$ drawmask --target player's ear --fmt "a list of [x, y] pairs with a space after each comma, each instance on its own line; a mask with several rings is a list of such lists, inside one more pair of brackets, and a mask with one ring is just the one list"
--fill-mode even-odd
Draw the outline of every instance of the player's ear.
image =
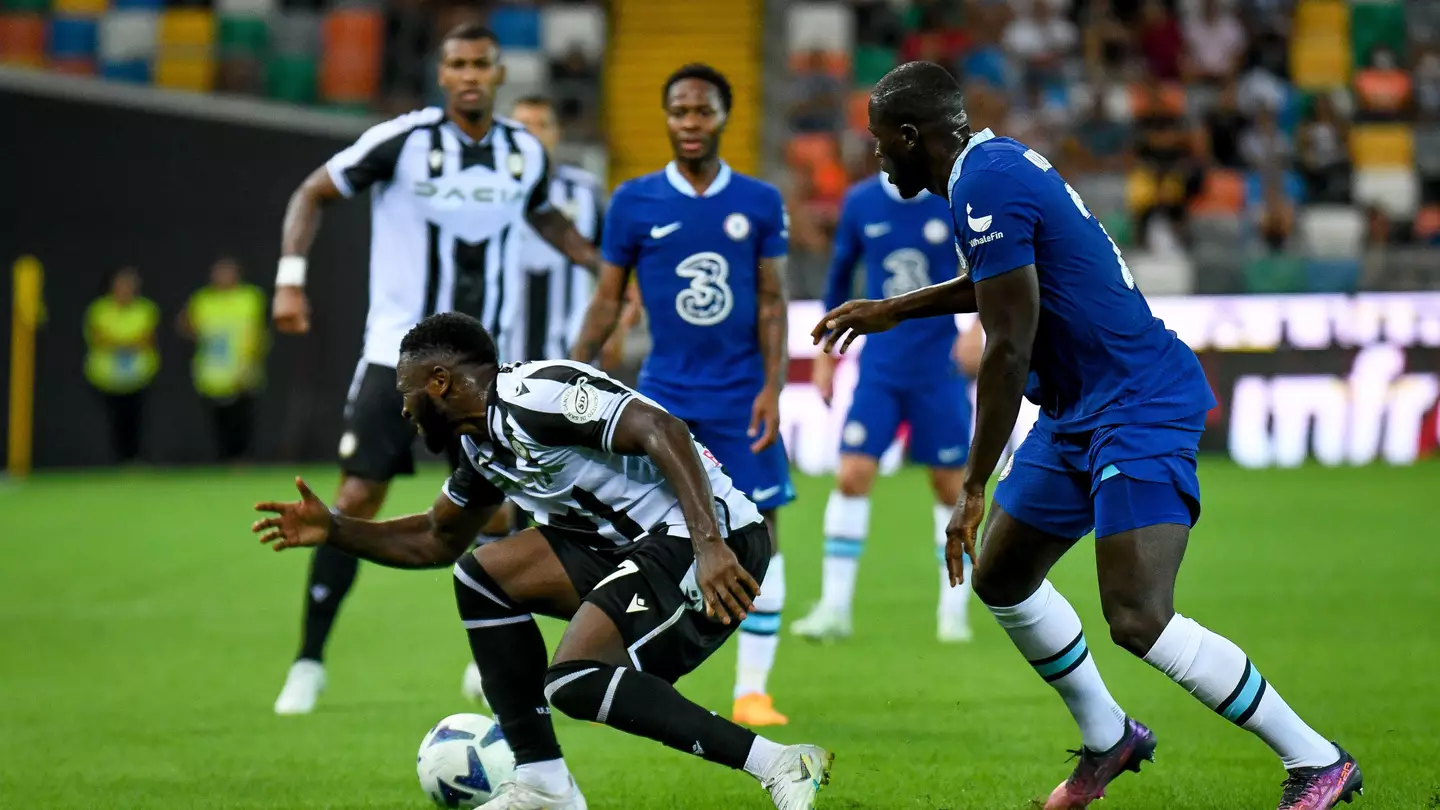
[[507, 69], [504, 63], [497, 64], [496, 81], [496, 86], [499, 87], [505, 83], [507, 76]]
[[435, 365], [431, 370], [427, 384], [428, 393], [436, 397], [444, 397], [450, 390], [452, 386], [450, 371], [442, 365]]
[[918, 145], [919, 137], [919, 129], [913, 124], [906, 123], [901, 125], [898, 129], [899, 134], [908, 149], [914, 149]]

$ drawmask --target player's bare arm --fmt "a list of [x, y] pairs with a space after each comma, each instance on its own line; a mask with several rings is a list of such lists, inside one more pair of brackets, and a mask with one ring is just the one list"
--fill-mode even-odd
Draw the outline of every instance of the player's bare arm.
[[586, 363], [593, 363], [614, 330], [620, 314], [629, 275], [629, 270], [603, 261], [594, 295], [587, 309], [581, 331], [571, 352], [571, 359]]
[[276, 551], [297, 547], [329, 545], [358, 558], [390, 567], [411, 569], [444, 567], [452, 564], [464, 552], [498, 505], [479, 509], [463, 509], [442, 493], [428, 512], [382, 521], [371, 521], [335, 514], [297, 477], [296, 484], [302, 500], [288, 503], [264, 502], [256, 505], [256, 510], [274, 515], [254, 522], [251, 530]]
[[787, 259], [782, 256], [760, 260], [758, 268], [757, 308], [758, 340], [764, 364], [765, 385], [753, 405], [749, 435], [755, 439], [750, 450], [757, 453], [775, 443], [779, 427], [779, 397], [784, 385], [787, 370], [788, 304], [784, 282]]
[[613, 371], [619, 367], [623, 359], [624, 342], [627, 336], [640, 322], [643, 312], [643, 305], [637, 280], [633, 280], [626, 287], [623, 307], [617, 325], [602, 347], [600, 358], [602, 370]]
[[573, 262], [596, 274], [600, 273], [602, 262], [599, 250], [592, 241], [579, 233], [572, 221], [557, 209], [547, 208], [541, 210], [528, 212], [526, 216], [529, 224], [543, 239]]
[[272, 304], [272, 317], [277, 329], [285, 334], [302, 334], [308, 332], [310, 308], [304, 289], [305, 259], [319, 229], [323, 206], [343, 196], [324, 165], [311, 173], [292, 194], [286, 209], [282, 227], [281, 267]]
[[947, 528], [946, 559], [953, 585], [963, 580], [962, 552], [975, 557], [975, 538], [983, 515], [986, 485], [1013, 431], [1024, 394], [1030, 368], [1031, 355], [1040, 312], [1040, 294], [1036, 267], [1026, 266], [985, 280], [974, 285], [985, 341], [977, 378], [976, 424], [961, 500]]
[[966, 274], [953, 279], [892, 298], [881, 300], [859, 300], [847, 302], [827, 313], [812, 331], [812, 338], [817, 345], [823, 340], [823, 351], [830, 352], [839, 344], [839, 350], [842, 354], [857, 336], [887, 331], [902, 321], [930, 317], [977, 312], [977, 300], [974, 283]]
[[696, 579], [704, 597], [707, 614], [725, 624], [743, 621], [759, 591], [759, 586], [726, 544], [721, 533], [715, 509], [715, 500], [704, 465], [688, 429], [681, 420], [640, 400], [632, 400], [620, 413], [611, 446], [616, 453], [647, 456], [661, 472], [674, 492], [684, 515], [696, 556]]

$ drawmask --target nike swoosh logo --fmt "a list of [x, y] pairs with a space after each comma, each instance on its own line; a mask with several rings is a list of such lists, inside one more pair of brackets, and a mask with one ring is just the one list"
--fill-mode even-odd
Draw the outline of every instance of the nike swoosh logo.
[[592, 588], [592, 590], [597, 590], [602, 586], [613, 580], [638, 572], [638, 565], [632, 560], [626, 560], [619, 564], [615, 571], [605, 577]]
[[988, 215], [978, 218], [974, 218], [970, 216], [972, 210], [970, 204], [966, 204], [967, 224], [971, 230], [977, 232], [983, 232], [989, 229], [992, 223], [993, 215]]
[[867, 237], [872, 238], [877, 238], [884, 235], [890, 231], [890, 227], [889, 223], [872, 223], [864, 226], [864, 232]]
[[653, 239], [660, 239], [676, 231], [682, 226], [682, 222], [674, 222], [664, 226], [653, 226], [650, 230], [650, 237]]
[[782, 487], [777, 485], [769, 488], [762, 489], [758, 489], [753, 492], [753, 499], [756, 501], [764, 501], [780, 493]]
[[627, 613], [631, 613], [642, 612], [648, 609], [648, 606], [637, 594], [632, 596], [630, 603], [626, 610]]

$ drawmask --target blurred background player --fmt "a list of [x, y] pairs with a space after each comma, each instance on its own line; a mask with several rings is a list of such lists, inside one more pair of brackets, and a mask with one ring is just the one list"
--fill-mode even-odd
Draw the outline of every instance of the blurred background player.
[[[518, 357], [523, 344], [518, 329], [520, 270], [515, 260], [519, 230], [527, 225], [577, 263], [598, 268], [598, 252], [549, 201], [549, 159], [542, 144], [518, 124], [493, 117], [494, 96], [505, 77], [495, 33], [475, 23], [452, 28], [441, 44], [438, 79], [446, 104], [402, 115], [371, 129], [311, 174], [295, 192], [286, 211], [274, 304], [274, 321], [282, 333], [305, 333], [309, 327], [309, 305], [304, 292], [306, 254], [318, 229], [322, 205], [370, 189], [372, 212], [370, 299], [363, 352], [346, 407], [346, 430], [338, 447], [343, 478], [333, 506], [342, 514], [367, 519], [378, 513], [394, 476], [414, 473], [414, 428], [402, 417], [394, 367], [403, 335], [424, 317], [439, 311], [457, 310], [478, 318], [495, 337], [502, 358]], [[357, 559], [323, 546], [316, 551], [309, 574], [301, 648], [274, 708], [280, 714], [309, 713], [325, 685], [324, 648], [337, 612], [358, 571]]]
[[691, 64], [672, 73], [663, 86], [662, 97], [674, 159], [664, 170], [630, 180], [616, 189], [603, 231], [604, 266], [572, 357], [592, 363], [616, 327], [631, 270], [649, 322], [654, 346], [640, 375], [639, 390], [688, 423], [698, 439], [717, 456], [735, 482], [760, 508], [777, 547], [753, 610], [741, 626], [733, 712], [735, 721], [751, 725], [784, 724], [788, 718], [776, 711], [766, 688], [776, 651], [785, 591], [783, 558], [778, 550], [776, 510], [794, 499], [787, 455], [779, 436], [779, 396], [787, 371], [787, 303], [783, 284], [789, 227], [780, 191], [769, 184], [734, 172], [719, 156], [719, 143], [733, 99], [729, 80], [710, 66]]
[[[852, 602], [860, 559], [870, 527], [870, 494], [878, 474], [879, 460], [891, 444], [902, 421], [909, 425], [909, 460], [927, 467], [936, 502], [933, 512], [935, 553], [939, 561], [940, 593], [937, 611], [937, 638], [943, 642], [969, 641], [968, 584], [952, 589], [944, 561], [945, 529], [958, 499], [968, 450], [971, 413], [967, 378], [957, 366], [960, 344], [954, 317], [918, 320], [867, 338], [860, 356], [860, 374], [841, 436], [841, 454], [835, 489], [829, 496], [824, 517], [825, 541], [821, 600], [807, 616], [791, 625], [795, 634], [815, 640], [847, 638], [852, 632]], [[845, 197], [835, 235], [835, 244], [824, 303], [828, 311], [851, 298], [856, 264], [864, 263], [866, 297], [880, 300], [910, 292], [956, 275], [958, 263], [946, 200], [926, 192], [908, 201], [881, 175], [858, 183]], [[814, 381], [824, 401], [831, 401], [836, 357], [823, 351], [814, 361]]]
[[87, 350], [84, 363], [85, 378], [104, 402], [115, 461], [126, 464], [137, 461], [141, 448], [145, 395], [159, 369], [159, 356], [156, 346], [156, 332], [161, 313], [154, 302], [139, 295], [140, 277], [135, 267], [122, 267], [111, 274], [104, 294], [92, 302], [86, 310], [83, 327]]
[[[559, 251], [528, 227], [521, 248], [520, 264], [526, 272], [524, 348], [523, 360], [560, 359], [568, 357], [583, 321], [585, 311], [595, 288], [595, 274]], [[575, 230], [598, 247], [604, 215], [603, 185], [595, 175], [575, 165], [553, 162], [563, 135], [552, 99], [535, 95], [521, 98], [511, 110], [511, 118], [521, 124], [540, 141], [553, 160], [549, 194], [550, 203], [574, 223]]]
[[250, 445], [253, 426], [255, 399], [263, 385], [268, 342], [265, 295], [258, 287], [242, 282], [240, 265], [233, 258], [223, 257], [211, 267], [209, 283], [193, 294], [178, 319], [179, 332], [196, 343], [192, 365], [193, 385], [211, 412], [216, 443], [222, 461], [233, 462], [243, 457]]

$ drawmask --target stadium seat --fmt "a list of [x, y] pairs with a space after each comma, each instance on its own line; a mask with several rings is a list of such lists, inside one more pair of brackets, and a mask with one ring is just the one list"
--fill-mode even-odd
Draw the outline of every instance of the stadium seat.
[[319, 96], [325, 101], [334, 104], [347, 104], [367, 102], [378, 92], [381, 50], [383, 46], [384, 23], [382, 15], [377, 10], [353, 8], [336, 10], [327, 14], [322, 22]]
[[506, 49], [539, 50], [541, 46], [541, 36], [540, 11], [532, 6], [500, 4], [491, 12], [488, 22], [489, 27], [494, 31], [501, 45]]
[[[1186, 95], [1185, 88], [1177, 84], [1168, 83], [1161, 86], [1161, 100], [1164, 105], [1164, 110], [1172, 114], [1179, 115], [1184, 114], [1186, 110]], [[1132, 116], [1137, 118], [1146, 114], [1150, 96], [1147, 83], [1142, 82], [1131, 85], [1128, 90], [1128, 105]]]
[[44, 54], [46, 33], [45, 19], [38, 13], [23, 12], [0, 14], [0, 64], [13, 66], [32, 67], [41, 67], [46, 59]]
[[317, 61], [313, 56], [299, 55], [275, 55], [268, 61], [266, 73], [267, 95], [273, 99], [299, 104], [309, 104], [315, 100], [318, 74]]
[[47, 12], [51, 9], [49, 0], [0, 0], [0, 12]]
[[277, 0], [215, 0], [215, 13], [222, 18], [229, 17], [263, 18], [279, 11], [279, 4]]
[[817, 49], [837, 53], [850, 53], [855, 47], [855, 14], [848, 4], [840, 2], [803, 2], [790, 5], [787, 17], [787, 51], [792, 54], [803, 53]]
[[1405, 3], [1406, 25], [1407, 34], [1413, 42], [1433, 44], [1440, 39], [1440, 4], [1428, 2]]
[[69, 58], [57, 58], [52, 56], [48, 61], [47, 70], [52, 73], [60, 75], [81, 76], [92, 76], [97, 72], [94, 58], [77, 57]]
[[190, 59], [207, 58], [212, 54], [215, 38], [215, 17], [210, 11], [199, 9], [170, 9], [161, 13], [157, 37], [158, 57], [162, 59], [186, 58]]
[[545, 7], [541, 13], [541, 47], [547, 55], [561, 55], [577, 44], [593, 57], [598, 59], [604, 52], [605, 48], [607, 24], [603, 10], [599, 5], [578, 4], [574, 5], [556, 4]]
[[162, 56], [155, 61], [153, 77], [155, 85], [161, 88], [201, 93], [212, 92], [214, 85], [215, 64], [213, 58], [207, 56], [197, 57], [170, 57]]
[[1408, 124], [1371, 124], [1355, 126], [1351, 133], [1350, 144], [1354, 163], [1357, 169], [1400, 167], [1411, 167], [1415, 161], [1415, 147], [1413, 130]]
[[1324, 258], [1356, 258], [1361, 253], [1365, 229], [1364, 219], [1360, 211], [1352, 206], [1311, 205], [1301, 209], [1298, 226], [1303, 250], [1306, 256]]
[[812, 168], [838, 160], [838, 147], [833, 136], [821, 133], [793, 135], [787, 145], [786, 156], [787, 163], [795, 167]]
[[1416, 168], [1422, 178], [1431, 179], [1440, 179], [1440, 127], [1432, 125], [1418, 127], [1414, 132], [1414, 145]]
[[1348, 33], [1351, 15], [1350, 8], [1344, 0], [1300, 0], [1295, 10], [1294, 31], [1297, 36], [1307, 36], [1323, 34], [1339, 34]]
[[1124, 248], [1133, 244], [1134, 221], [1125, 211], [1119, 210], [1101, 218], [1104, 229], [1117, 245]]
[[1244, 262], [1243, 279], [1245, 291], [1250, 293], [1267, 294], [1298, 293], [1305, 290], [1307, 285], [1305, 261], [1298, 257], [1286, 254], [1261, 256]]
[[1110, 215], [1118, 213], [1127, 215], [1121, 218], [1128, 220], [1127, 199], [1127, 180], [1123, 174], [1115, 173], [1078, 174], [1072, 184], [1081, 195], [1087, 206], [1109, 226], [1110, 222]]
[[1323, 90], [1348, 85], [1351, 71], [1350, 48], [1348, 38], [1340, 36], [1320, 36], [1316, 37], [1298, 37], [1291, 41], [1290, 63], [1293, 82], [1296, 87], [1306, 90]]
[[[1305, 193], [1305, 185], [1303, 179], [1294, 170], [1286, 170], [1282, 176], [1282, 187], [1285, 195], [1292, 203], [1299, 204], [1304, 201]], [[1249, 172], [1245, 178], [1245, 203], [1248, 208], [1259, 205], [1264, 200], [1264, 185], [1263, 178], [1259, 172]]]
[[898, 58], [894, 49], [876, 45], [861, 45], [855, 50], [853, 70], [855, 84], [864, 87], [871, 87], [890, 70], [896, 66]]
[[1244, 177], [1239, 172], [1226, 169], [1212, 169], [1206, 173], [1200, 192], [1190, 205], [1190, 211], [1196, 215], [1235, 215], [1244, 209], [1246, 196]]
[[319, 54], [321, 21], [320, 15], [314, 11], [287, 11], [270, 18], [269, 35], [271, 53], [275, 56], [303, 57], [316, 62]]
[[[850, 77], [851, 67], [849, 54], [837, 51], [824, 51], [824, 72], [830, 75], [846, 79]], [[789, 57], [789, 69], [796, 74], [810, 70], [811, 58], [810, 52], [801, 51], [791, 53]]]
[[504, 61], [506, 69], [506, 83], [513, 82], [517, 84], [542, 87], [547, 83], [549, 72], [544, 54], [537, 50], [509, 50], [504, 53]]
[[1433, 203], [1423, 207], [1418, 213], [1413, 224], [1413, 233], [1416, 240], [1425, 243], [1434, 244], [1440, 240], [1440, 204]]
[[151, 82], [152, 74], [150, 62], [145, 60], [130, 60], [126, 61], [101, 62], [99, 73], [102, 77], [109, 80], [140, 84], [147, 84]]
[[1190, 219], [1191, 250], [1189, 255], [1195, 267], [1193, 292], [1209, 294], [1235, 293], [1244, 289], [1243, 273], [1242, 230], [1241, 222], [1233, 216], [1197, 216]]
[[1355, 291], [1358, 286], [1361, 266], [1358, 259], [1311, 259], [1304, 264], [1305, 284], [1305, 291], [1315, 293], [1345, 293]]
[[[69, 68], [62, 72], [86, 74], [93, 72], [93, 62], [98, 52], [98, 20], [94, 17], [79, 17], [66, 14], [52, 16], [50, 23], [49, 58], [53, 67], [58, 68], [65, 62]], [[89, 69], [81, 69], [77, 62], [90, 63]]]
[[256, 59], [263, 58], [268, 52], [269, 28], [266, 18], [261, 16], [221, 16], [219, 20], [218, 48], [221, 59], [230, 59], [245, 58]]
[[[159, 16], [152, 10], [113, 10], [102, 18], [99, 31], [99, 55], [102, 67], [101, 72], [107, 76], [116, 75], [132, 81], [137, 74], [133, 68], [117, 68], [118, 73], [114, 75], [108, 66], [114, 64], [147, 63], [154, 58], [157, 47]], [[144, 73], [148, 77], [149, 71], [148, 67]]]
[[158, 12], [164, 8], [165, 4], [162, 0], [111, 0], [111, 10], [145, 10]]
[[1417, 210], [1419, 202], [1419, 186], [1414, 170], [1407, 168], [1380, 168], [1376, 169], [1358, 170], [1355, 175], [1354, 196], [1357, 203], [1375, 204], [1394, 216], [1407, 218]]
[[94, 16], [103, 14], [107, 10], [108, 0], [54, 0], [51, 9], [52, 13], [57, 16]]
[[846, 100], [846, 123], [848, 128], [854, 131], [868, 135], [868, 105], [870, 93], [868, 89], [853, 90]]
[[1405, 4], [1391, 0], [1368, 0], [1352, 3], [1350, 27], [1352, 40], [1352, 62], [1357, 65], [1368, 64], [1370, 54], [1375, 47], [1382, 45], [1389, 47], [1397, 56], [1403, 57], [1406, 51], [1407, 39], [1406, 33]]

